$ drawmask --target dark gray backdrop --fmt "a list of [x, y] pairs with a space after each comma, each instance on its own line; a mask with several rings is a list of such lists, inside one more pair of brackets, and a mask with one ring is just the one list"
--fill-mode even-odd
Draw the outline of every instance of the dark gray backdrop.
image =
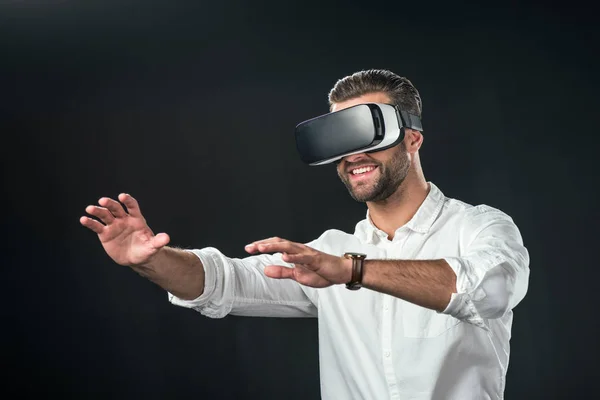
[[217, 321], [169, 304], [163, 290], [110, 261], [93, 234], [78, 224], [86, 205], [127, 190], [137, 198], [153, 230], [169, 232], [175, 245], [186, 247], [214, 246], [231, 256], [243, 256], [246, 242], [275, 235], [308, 242], [330, 227], [351, 231], [366, 209], [350, 199], [332, 167], [308, 168], [296, 156], [292, 128], [300, 121], [327, 111], [326, 94], [338, 78], [363, 68], [388, 68], [411, 79], [423, 95], [425, 142], [421, 152], [425, 175], [448, 195], [473, 204], [484, 203], [502, 209], [516, 219], [531, 254], [531, 279], [528, 297], [516, 308], [506, 399], [582, 398], [595, 384], [599, 329], [594, 314], [599, 274], [595, 254], [598, 222], [596, 149], [598, 69], [597, 58], [598, 31], [591, 11], [573, 4], [563, 10], [540, 3], [512, 3], [501, 6], [414, 4], [356, 1], [322, 3], [219, 1], [0, 1], [0, 87], [2, 112], [3, 238], [3, 390], [19, 397], [55, 394], [68, 398], [104, 398], [303, 399], [319, 397], [316, 321], [228, 317]]

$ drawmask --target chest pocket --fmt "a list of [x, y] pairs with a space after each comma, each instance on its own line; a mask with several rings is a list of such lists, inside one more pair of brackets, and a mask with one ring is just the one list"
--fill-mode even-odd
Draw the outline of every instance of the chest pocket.
[[440, 336], [462, 322], [458, 319], [448, 315], [439, 313], [433, 310], [427, 309], [404, 301], [400, 309], [403, 329], [403, 336], [410, 338], [431, 338]]

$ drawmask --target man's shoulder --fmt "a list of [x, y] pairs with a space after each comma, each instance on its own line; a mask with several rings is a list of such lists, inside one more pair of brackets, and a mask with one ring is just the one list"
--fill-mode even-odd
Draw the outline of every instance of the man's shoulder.
[[464, 201], [453, 198], [446, 198], [442, 213], [440, 220], [440, 226], [453, 227], [453, 229], [464, 234], [472, 234], [480, 231], [488, 226], [497, 224], [499, 223], [503, 225], [507, 224], [514, 225], [513, 219], [506, 213], [498, 208], [485, 204], [471, 204]]
[[499, 218], [510, 218], [510, 216], [498, 208], [485, 204], [471, 204], [455, 198], [446, 197], [444, 207], [445, 214], [454, 214], [462, 218], [494, 217]]

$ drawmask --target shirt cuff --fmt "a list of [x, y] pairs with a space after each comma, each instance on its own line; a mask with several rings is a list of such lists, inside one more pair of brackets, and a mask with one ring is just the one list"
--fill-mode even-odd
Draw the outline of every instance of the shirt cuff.
[[484, 329], [485, 330], [489, 330], [489, 328], [479, 313], [473, 301], [472, 295], [485, 296], [485, 293], [480, 289], [476, 289], [474, 293], [467, 293], [467, 285], [468, 277], [466, 277], [459, 259], [451, 257], [445, 259], [455, 273], [457, 278], [457, 283], [456, 287], [457, 293], [452, 293], [451, 298], [446, 308], [440, 313], [450, 315], [460, 320], [467, 322]]
[[470, 296], [465, 293], [452, 293], [450, 302], [447, 307], [441, 313], [450, 315], [458, 319], [479, 327], [489, 331], [489, 328], [479, 314]]
[[168, 291], [168, 298], [171, 303], [175, 305], [187, 308], [197, 308], [206, 305], [209, 301], [211, 296], [215, 290], [217, 278], [217, 263], [210, 252], [205, 250], [185, 250], [196, 255], [200, 260], [204, 269], [204, 289], [201, 295], [195, 299], [191, 300], [185, 300], [177, 297]]

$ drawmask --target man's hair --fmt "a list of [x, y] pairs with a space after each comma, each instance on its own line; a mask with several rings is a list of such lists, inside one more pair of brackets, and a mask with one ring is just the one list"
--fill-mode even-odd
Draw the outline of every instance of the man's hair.
[[402, 110], [421, 117], [422, 107], [422, 103], [419, 93], [412, 83], [406, 78], [398, 75], [388, 70], [378, 69], [370, 69], [357, 72], [338, 80], [332, 89], [329, 94], [329, 102], [330, 106], [336, 103], [343, 102], [367, 94], [381, 92], [386, 94], [390, 99], [392, 103]]

